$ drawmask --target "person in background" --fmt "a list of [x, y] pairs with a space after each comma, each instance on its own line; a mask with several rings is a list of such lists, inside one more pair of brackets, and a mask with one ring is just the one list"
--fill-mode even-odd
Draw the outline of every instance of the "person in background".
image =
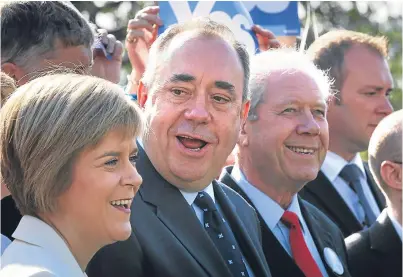
[[[106, 45], [106, 49], [111, 55], [111, 60], [107, 59], [101, 51], [92, 49], [94, 37], [89, 24], [77, 10], [69, 2], [55, 1], [11, 1], [0, 5], [1, 15], [1, 70], [16, 81], [17, 86], [62, 67], [67, 68], [72, 68], [75, 72], [84, 74], [88, 73], [105, 79], [115, 83], [119, 81], [122, 58], [123, 45], [114, 36], [101, 29], [96, 38]], [[1, 233], [12, 240], [12, 234], [15, 230], [21, 218], [20, 214], [11, 195], [1, 199]]]
[[[125, 44], [132, 68], [131, 74], [127, 76], [128, 81], [128, 85], [126, 89], [126, 92], [133, 95], [137, 95], [137, 91], [140, 79], [141, 79], [145, 70], [145, 66], [147, 63], [150, 47], [156, 39], [158, 34], [158, 27], [164, 24], [158, 15], [160, 8], [157, 6], [150, 6], [144, 8], [137, 13], [135, 17], [128, 22]], [[280, 43], [272, 32], [256, 25], [252, 28], [255, 33], [258, 41], [260, 51], [265, 51], [272, 48], [276, 48], [280, 47]]]
[[289, 48], [271, 50], [257, 54], [251, 61], [251, 72], [249, 85], [251, 93], [251, 106], [246, 123], [242, 125], [235, 165], [224, 169], [220, 180], [235, 190], [242, 196], [257, 210], [261, 224], [263, 250], [273, 276], [284, 277], [349, 276], [344, 238], [338, 227], [324, 214], [312, 205], [298, 197], [298, 192], [310, 181], [316, 178], [325, 157], [329, 141], [328, 126], [326, 118], [327, 110], [327, 102], [331, 95], [331, 84], [327, 75], [316, 67], [306, 54]]
[[300, 196], [317, 207], [336, 223], [346, 237], [371, 225], [385, 206], [385, 201], [384, 197], [377, 187], [368, 168], [368, 164], [361, 159], [360, 152], [367, 150], [371, 135], [380, 120], [393, 111], [389, 98], [393, 85], [391, 73], [387, 62], [388, 50], [388, 43], [385, 37], [375, 37], [362, 33], [344, 30], [334, 30], [323, 35], [313, 42], [307, 51], [314, 62], [320, 69], [328, 71], [331, 78], [335, 80], [334, 87], [336, 94], [330, 103], [327, 118], [329, 125], [329, 150], [317, 178], [305, 186], [300, 192]]
[[[94, 76], [100, 77], [115, 83], [119, 82], [122, 59], [123, 47], [122, 43], [104, 29], [100, 29], [95, 36], [89, 24], [73, 5], [65, 1], [14, 1], [1, 4], [1, 70], [14, 79], [18, 86], [24, 84], [45, 72], [60, 66], [72, 68], [81, 73], [89, 73]], [[111, 58], [107, 59], [102, 51], [92, 48], [95, 38], [103, 43]]]
[[402, 135], [403, 111], [399, 110], [384, 118], [378, 125], [374, 131], [370, 140], [368, 152], [370, 169], [379, 188], [385, 195], [387, 206], [381, 213], [375, 222], [367, 229], [346, 238], [346, 243], [351, 271], [354, 276], [379, 277], [383, 276], [394, 277], [402, 277]]
[[137, 153], [136, 136], [141, 134], [143, 123], [140, 111], [136, 104], [127, 99], [119, 86], [99, 78], [68, 73], [42, 77], [21, 86], [1, 108], [0, 138], [1, 175], [8, 187], [19, 210], [23, 216], [13, 235], [14, 240], [2, 254], [0, 275], [6, 277], [50, 276], [67, 277], [86, 276], [84, 271], [92, 256], [103, 246], [121, 240], [125, 240], [130, 236], [132, 228], [129, 220], [131, 203], [143, 180], [136, 170]]
[[232, 32], [226, 26], [207, 19], [200, 19], [170, 26], [152, 45], [144, 75], [139, 85], [138, 104], [143, 107], [148, 128], [139, 143], [140, 160], [137, 165], [144, 182], [132, 206], [133, 214], [131, 218], [133, 232], [129, 240], [104, 247], [94, 257], [88, 267], [87, 273], [89, 277], [118, 276], [204, 277], [211, 276], [271, 276], [261, 246], [259, 223], [255, 212], [246, 201], [231, 189], [215, 180], [237, 141], [240, 127], [246, 117], [249, 107], [249, 56], [244, 46], [236, 40]]

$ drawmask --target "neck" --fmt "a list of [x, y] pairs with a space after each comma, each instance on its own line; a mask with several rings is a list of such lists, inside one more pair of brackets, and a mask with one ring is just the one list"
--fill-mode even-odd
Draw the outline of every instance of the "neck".
[[84, 272], [89, 262], [93, 256], [101, 247], [97, 245], [94, 241], [89, 239], [91, 236], [82, 231], [79, 226], [75, 225], [72, 220], [61, 219], [53, 215], [49, 215], [47, 216], [40, 216], [44, 221], [53, 228], [64, 241], [68, 247], [70, 251], [79, 265], [82, 271]]
[[345, 160], [349, 162], [356, 156], [357, 152], [352, 151], [348, 151], [348, 149], [344, 147], [339, 145], [333, 141], [333, 143], [330, 139], [329, 143], [329, 147], [328, 150], [338, 155], [344, 159]]
[[402, 201], [400, 198], [400, 201], [387, 200], [387, 207], [388, 211], [398, 222], [402, 227]]
[[260, 174], [261, 171], [250, 163], [245, 160], [240, 159], [238, 165], [248, 182], [261, 191], [277, 203], [286, 211], [291, 203], [293, 197], [297, 192], [295, 184], [290, 184], [288, 186], [286, 181], [278, 179], [272, 174], [266, 170], [263, 174]]

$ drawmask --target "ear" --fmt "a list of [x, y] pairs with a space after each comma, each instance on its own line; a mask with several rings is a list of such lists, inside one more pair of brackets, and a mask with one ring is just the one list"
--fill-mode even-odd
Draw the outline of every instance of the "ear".
[[1, 70], [9, 76], [13, 78], [15, 81], [17, 86], [20, 86], [29, 81], [27, 74], [23, 69], [12, 63], [5, 63], [1, 66]]
[[380, 173], [383, 180], [390, 188], [401, 191], [402, 189], [402, 165], [400, 164], [395, 163], [391, 161], [383, 161], [381, 164]]
[[144, 86], [144, 83], [140, 80], [138, 87], [137, 94], [138, 100], [138, 104], [139, 102], [140, 107], [144, 108], [144, 106], [147, 100], [148, 96], [148, 90], [146, 86]]
[[238, 143], [239, 147], [247, 147], [249, 144], [249, 132], [250, 124], [246, 119], [242, 121], [239, 135], [238, 139]]

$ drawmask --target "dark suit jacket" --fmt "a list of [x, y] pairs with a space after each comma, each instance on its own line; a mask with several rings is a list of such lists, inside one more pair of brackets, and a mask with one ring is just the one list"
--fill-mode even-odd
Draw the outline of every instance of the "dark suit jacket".
[[[132, 205], [131, 221], [133, 230], [132, 234], [128, 240], [104, 247], [94, 257], [86, 270], [89, 277], [131, 276], [136, 277], [152, 277], [156, 276], [167, 277], [229, 277], [231, 274], [226, 264], [198, 219], [193, 209], [186, 201], [179, 190], [164, 179], [155, 169], [143, 150], [140, 146], [139, 160], [136, 168], [143, 178], [143, 183]], [[235, 192], [219, 182], [213, 181], [215, 198], [232, 230], [245, 258], [253, 271], [256, 277], [271, 276], [261, 245], [261, 236], [256, 212], [246, 201]]]
[[19, 211], [16, 207], [15, 203], [11, 195], [4, 197], [1, 201], [1, 234], [2, 234], [6, 236], [11, 240], [15, 240], [12, 236], [12, 235], [16, 229], [22, 217], [22, 216]]
[[349, 259], [349, 264], [351, 272], [353, 276], [378, 277], [402, 277], [402, 242], [396, 232], [392, 223], [385, 210], [380, 215], [375, 223], [369, 228], [346, 238], [346, 242]]
[[[301, 197], [315, 206], [329, 217], [341, 230], [345, 238], [346, 237], [363, 229], [362, 225], [356, 218], [343, 199], [323, 172], [319, 171], [317, 178], [309, 183], [299, 192], [299, 196]], [[380, 210], [384, 209], [386, 205], [384, 196], [377, 186], [371, 174], [367, 163], [364, 163], [368, 183]]]
[[[302, 214], [305, 220], [320, 255], [328, 273], [329, 277], [335, 277], [340, 275], [335, 274], [325, 261], [324, 254], [324, 249], [328, 247], [335, 251], [342, 263], [344, 268], [344, 272], [342, 276], [350, 276], [347, 266], [347, 262], [346, 251], [342, 233], [334, 223], [315, 207], [307, 202], [299, 198], [299, 202]], [[262, 233], [263, 248], [267, 263], [268, 263], [273, 277], [304, 277], [303, 273], [286, 251], [265, 223], [258, 210], [257, 212], [260, 220]], [[236, 191], [252, 205], [253, 205], [249, 198], [242, 190], [231, 176], [232, 166], [224, 168], [224, 174], [221, 175], [220, 181], [221, 181]]]

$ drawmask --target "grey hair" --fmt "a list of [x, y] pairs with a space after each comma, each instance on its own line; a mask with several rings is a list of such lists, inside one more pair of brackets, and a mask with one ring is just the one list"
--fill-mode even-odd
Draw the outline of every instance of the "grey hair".
[[1, 64], [8, 63], [12, 63], [28, 72], [35, 71], [39, 63], [44, 59], [51, 57], [52, 53], [58, 44], [64, 47], [78, 46], [83, 45], [90, 50], [94, 39], [93, 31], [89, 24], [79, 12], [69, 4], [61, 1], [15, 1], [5, 4], [1, 8]]
[[119, 86], [99, 78], [74, 74], [56, 74], [38, 78], [18, 88], [11, 96], [0, 111], [0, 141], [1, 175], [2, 179], [9, 189], [17, 206], [21, 213], [36, 216], [41, 213], [54, 211], [57, 206], [57, 198], [70, 187], [72, 180], [72, 170], [76, 157], [84, 150], [94, 146], [111, 131], [118, 130], [127, 137], [133, 138], [139, 135], [144, 127], [141, 112], [137, 104], [129, 100]]
[[250, 108], [248, 116], [248, 120], [257, 120], [257, 106], [263, 101], [263, 97], [265, 93], [269, 88], [267, 84], [269, 75], [274, 72], [280, 72], [284, 74], [289, 74], [294, 72], [297, 70], [303, 72], [312, 78], [318, 86], [323, 96], [323, 99], [327, 102], [333, 93], [331, 89], [332, 82], [327, 73], [317, 68], [305, 53], [296, 50], [292, 48], [283, 47], [278, 49], [272, 49], [257, 54], [251, 58], [251, 69], [249, 87], [251, 94], [251, 99]]
[[171, 25], [164, 33], [159, 36], [150, 49], [148, 61], [142, 80], [146, 87], [151, 88], [154, 83], [156, 75], [161, 66], [161, 54], [168, 46], [171, 41], [178, 35], [187, 31], [194, 31], [198, 35], [208, 37], [215, 37], [220, 38], [229, 43], [233, 47], [237, 54], [242, 65], [244, 73], [244, 85], [242, 97], [243, 102], [244, 102], [250, 99], [250, 95], [248, 85], [250, 72], [249, 67], [249, 55], [245, 46], [237, 40], [231, 30], [227, 26], [213, 21], [208, 18], [197, 18], [186, 22], [178, 24]]

